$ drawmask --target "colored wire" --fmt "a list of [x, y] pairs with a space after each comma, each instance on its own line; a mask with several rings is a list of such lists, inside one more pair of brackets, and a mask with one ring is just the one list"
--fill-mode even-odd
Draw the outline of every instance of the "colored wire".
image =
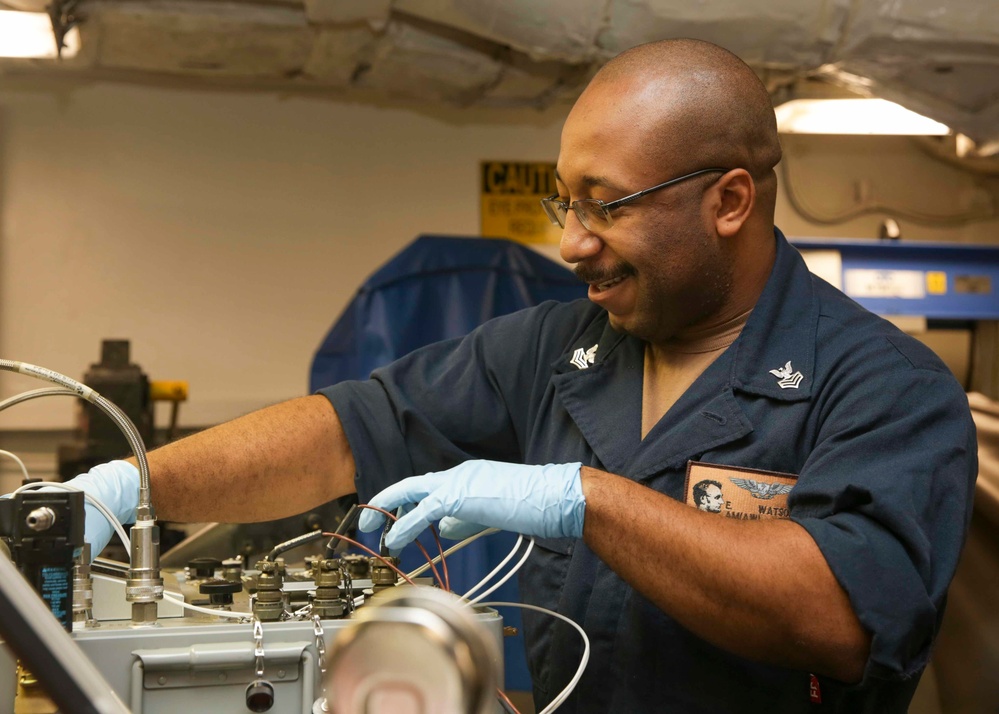
[[[439, 584], [445, 591], [450, 592], [450, 584], [447, 578], [442, 579], [435, 566], [435, 560], [431, 558], [421, 543], [413, 541], [427, 560], [430, 567]], [[381, 513], [386, 516], [394, 522], [398, 522], [398, 517], [386, 510], [367, 504], [358, 504], [358, 508], [374, 510]], [[443, 561], [443, 550], [435, 529], [432, 525], [430, 527], [442, 556], [441, 562], [446, 574], [446, 562]]]
[[[441, 588], [450, 593], [450, 586], [449, 579], [442, 577], [434, 565], [434, 561], [424, 547], [419, 541], [414, 541], [415, 544], [427, 560], [432, 572]], [[398, 521], [398, 517], [388, 511], [378, 507], [366, 504], [358, 504], [358, 508], [373, 510], [383, 514], [394, 522]], [[442, 558], [441, 560], [442, 568], [446, 574], [446, 564], [443, 560], [443, 550], [435, 529], [431, 523], [430, 527], [441, 553]]]
[[[459, 542], [447, 550], [440, 556], [433, 558], [434, 563], [439, 562], [442, 558], [447, 557], [469, 545], [480, 538], [499, 532], [499, 529], [493, 528], [487, 528]], [[419, 567], [407, 574], [412, 578], [420, 575], [432, 566], [428, 564]]]
[[553, 616], [569, 624], [578, 631], [583, 640], [584, 648], [580, 663], [575, 674], [566, 687], [538, 714], [550, 714], [556, 710], [574, 690], [588, 663], [590, 652], [590, 644], [587, 636], [582, 628], [569, 618], [545, 608], [522, 603], [500, 602], [486, 602], [479, 604], [484, 607], [512, 607], [532, 610]]
[[496, 689], [497, 698], [507, 714], [520, 714], [519, 710], [516, 707], [503, 691], [499, 688]]
[[[433, 536], [438, 547], [441, 567], [444, 575], [445, 585], [445, 590], [450, 593], [451, 591], [448, 568], [442, 544], [436, 528], [431, 523], [430, 529]], [[428, 563], [432, 565], [434, 564], [434, 560], [428, 557]]]
[[514, 568], [509, 571], [505, 576], [490, 588], [479, 595], [475, 598], [469, 601], [469, 605], [477, 603], [496, 590], [500, 587], [521, 568], [526, 561], [534, 547], [535, 541], [530, 537], [528, 546], [523, 555]]
[[366, 552], [384, 563], [410, 584], [416, 585], [416, 583], [387, 559], [360, 543], [344, 535], [331, 532], [323, 532], [324, 536], [340, 539]]

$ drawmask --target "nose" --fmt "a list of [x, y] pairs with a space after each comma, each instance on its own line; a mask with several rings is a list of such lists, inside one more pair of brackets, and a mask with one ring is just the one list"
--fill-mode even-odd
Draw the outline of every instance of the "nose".
[[560, 244], [560, 257], [568, 263], [574, 264], [594, 256], [599, 253], [603, 245], [602, 240], [595, 234], [586, 229], [579, 220], [574, 210], [570, 210], [567, 214]]

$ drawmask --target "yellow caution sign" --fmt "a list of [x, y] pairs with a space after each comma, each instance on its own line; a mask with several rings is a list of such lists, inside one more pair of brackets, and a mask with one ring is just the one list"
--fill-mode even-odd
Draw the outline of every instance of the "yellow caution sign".
[[561, 228], [550, 223], [540, 203], [541, 199], [557, 192], [554, 175], [555, 163], [544, 162], [482, 161], [481, 166], [481, 235], [488, 237], [502, 237], [529, 244], [557, 244], [561, 237]]

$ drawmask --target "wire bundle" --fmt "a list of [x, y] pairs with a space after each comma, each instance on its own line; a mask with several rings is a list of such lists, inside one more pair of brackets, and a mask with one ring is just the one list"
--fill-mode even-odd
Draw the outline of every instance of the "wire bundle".
[[[494, 569], [461, 596], [468, 606], [495, 607], [516, 607], [545, 613], [563, 621], [575, 628], [583, 639], [584, 648], [580, 663], [574, 676], [567, 685], [540, 714], [551, 714], [562, 704], [575, 688], [588, 662], [590, 650], [588, 638], [579, 625], [561, 614], [539, 607], [521, 603], [499, 602], [481, 602], [490, 594], [507, 582], [525, 563], [534, 547], [534, 538], [527, 538], [528, 544], [517, 563], [494, 584], [483, 592], [472, 597], [503, 570], [519, 551], [525, 539], [520, 535], [510, 552]], [[487, 535], [498, 532], [498, 529], [486, 529], [462, 541], [445, 552], [435, 528], [431, 527], [440, 554], [432, 558], [421, 543], [416, 543], [428, 563], [406, 574], [387, 558], [340, 532], [323, 532], [309, 533], [278, 545], [268, 554], [267, 559], [272, 559], [281, 553], [323, 537], [329, 537], [331, 548], [334, 541], [342, 541], [363, 551], [382, 562], [398, 574], [397, 586], [403, 582], [415, 585], [414, 578], [430, 569], [442, 590], [451, 592], [446, 557]], [[253, 619], [251, 614], [206, 608], [188, 603], [180, 593], [163, 591], [166, 599], [191, 611], [243, 621]], [[110, 523], [130, 554], [130, 542], [124, 527], [112, 511], [98, 499], [84, 492], [86, 501], [92, 504]], [[36, 482], [21, 486], [4, 499], [26, 490], [48, 489], [67, 491], [83, 491], [77, 487], [62, 483], [50, 482]], [[497, 698], [506, 711], [518, 714], [517, 709], [502, 691], [497, 689]], [[362, 504], [359, 508], [369, 508], [381, 512], [393, 521], [398, 520], [395, 515], [376, 507]], [[27, 471], [20, 459], [8, 452], [0, 451], [0, 455], [8, 455], [17, 460], [27, 479]], [[112, 579], [95, 573], [93, 577]]]

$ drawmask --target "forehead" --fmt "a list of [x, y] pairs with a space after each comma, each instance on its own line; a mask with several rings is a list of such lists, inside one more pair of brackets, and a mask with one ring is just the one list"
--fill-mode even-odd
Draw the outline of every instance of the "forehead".
[[626, 190], [649, 183], [657, 183], [670, 168], [661, 155], [663, 118], [652, 112], [640, 88], [624, 85], [591, 87], [587, 89], [570, 112], [563, 127], [557, 167], [559, 178], [571, 188], [600, 185]]

